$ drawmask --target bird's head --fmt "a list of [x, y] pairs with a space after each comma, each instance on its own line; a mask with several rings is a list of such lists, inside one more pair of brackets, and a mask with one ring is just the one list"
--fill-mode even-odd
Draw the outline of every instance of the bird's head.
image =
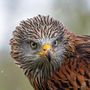
[[59, 68], [60, 68], [60, 65], [65, 57], [67, 50], [66, 51], [68, 44], [66, 36], [66, 31], [67, 31], [63, 25], [63, 24], [56, 20], [48, 16], [43, 16], [39, 15], [39, 16], [32, 18], [25, 20], [27, 21], [22, 21], [19, 26], [17, 26], [15, 31], [13, 33], [13, 38], [11, 40], [11, 54], [12, 56], [15, 60], [18, 65], [25, 70], [25, 74], [27, 75], [32, 74], [33, 76], [42, 75], [42, 78], [44, 73], [46, 77], [47, 76], [54, 71]]

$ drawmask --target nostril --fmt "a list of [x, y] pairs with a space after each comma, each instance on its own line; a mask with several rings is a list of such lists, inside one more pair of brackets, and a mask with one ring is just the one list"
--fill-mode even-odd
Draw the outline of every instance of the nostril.
[[46, 51], [46, 49], [42, 49], [45, 51]]

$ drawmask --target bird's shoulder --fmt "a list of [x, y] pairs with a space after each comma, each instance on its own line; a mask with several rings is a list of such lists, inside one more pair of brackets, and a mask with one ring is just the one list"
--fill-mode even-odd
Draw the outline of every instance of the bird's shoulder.
[[86, 35], [82, 36], [77, 36], [76, 41], [75, 39], [76, 44], [75, 48], [76, 50], [77, 56], [78, 54], [81, 58], [86, 59], [90, 61], [90, 36]]
[[53, 90], [54, 87], [55, 89], [56, 90], [59, 88], [60, 90], [64, 90], [69, 89], [67, 90], [73, 89], [77, 90], [80, 89], [85, 90], [89, 90], [90, 88], [90, 36], [75, 36], [77, 37], [73, 38], [73, 43], [75, 43], [75, 56], [68, 58], [65, 60], [63, 60], [63, 62], [60, 66], [59, 70], [58, 70], [54, 73], [53, 74], [51, 78], [50, 79], [49, 81], [48, 79], [48, 85], [49, 85], [51, 89], [49, 90]]

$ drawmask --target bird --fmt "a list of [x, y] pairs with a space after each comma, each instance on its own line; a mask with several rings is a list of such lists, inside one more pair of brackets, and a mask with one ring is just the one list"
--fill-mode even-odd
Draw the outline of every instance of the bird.
[[64, 26], [62, 22], [59, 21], [48, 15], [47, 16], [41, 15], [37, 15], [37, 16], [30, 18], [29, 18], [26, 20], [22, 20], [16, 27], [14, 31], [13, 30], [13, 35], [11, 39], [10, 38], [11, 52], [11, 56], [14, 60], [17, 65], [21, 68], [26, 76], [30, 82], [30, 83], [34, 89], [35, 90], [90, 90], [90, 35], [78, 35], [68, 30], [66, 26]]

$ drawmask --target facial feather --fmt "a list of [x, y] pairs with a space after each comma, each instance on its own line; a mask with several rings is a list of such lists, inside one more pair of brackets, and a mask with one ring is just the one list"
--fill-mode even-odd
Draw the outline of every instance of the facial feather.
[[[63, 25], [63, 24], [56, 20], [51, 17], [47, 16], [42, 16], [40, 15], [33, 18], [25, 20], [27, 21], [22, 21], [19, 26], [17, 26], [15, 31], [13, 33], [13, 38], [11, 40], [11, 46], [12, 48], [11, 55], [17, 62], [17, 63], [24, 71], [27, 76], [32, 78], [31, 81], [32, 85], [34, 78], [38, 83], [38, 79], [40, 84], [43, 80], [46, 80], [51, 76], [53, 72], [59, 68], [60, 68], [60, 64], [62, 63], [63, 58], [65, 58], [65, 54], [67, 50], [66, 49], [66, 45], [68, 45], [67, 40], [67, 39], [64, 34], [65, 34], [67, 30], [66, 29]], [[51, 60], [49, 62], [46, 57], [47, 56], [41, 57], [37, 54], [37, 53], [45, 43], [49, 43], [52, 47], [53, 48], [51, 52], [50, 50], [49, 56]], [[30, 45], [30, 41], [32, 41], [37, 44], [37, 48], [36, 49], [32, 49]], [[58, 40], [58, 44], [56, 45], [54, 45], [55, 40]], [[42, 81], [41, 79], [42, 77]]]

